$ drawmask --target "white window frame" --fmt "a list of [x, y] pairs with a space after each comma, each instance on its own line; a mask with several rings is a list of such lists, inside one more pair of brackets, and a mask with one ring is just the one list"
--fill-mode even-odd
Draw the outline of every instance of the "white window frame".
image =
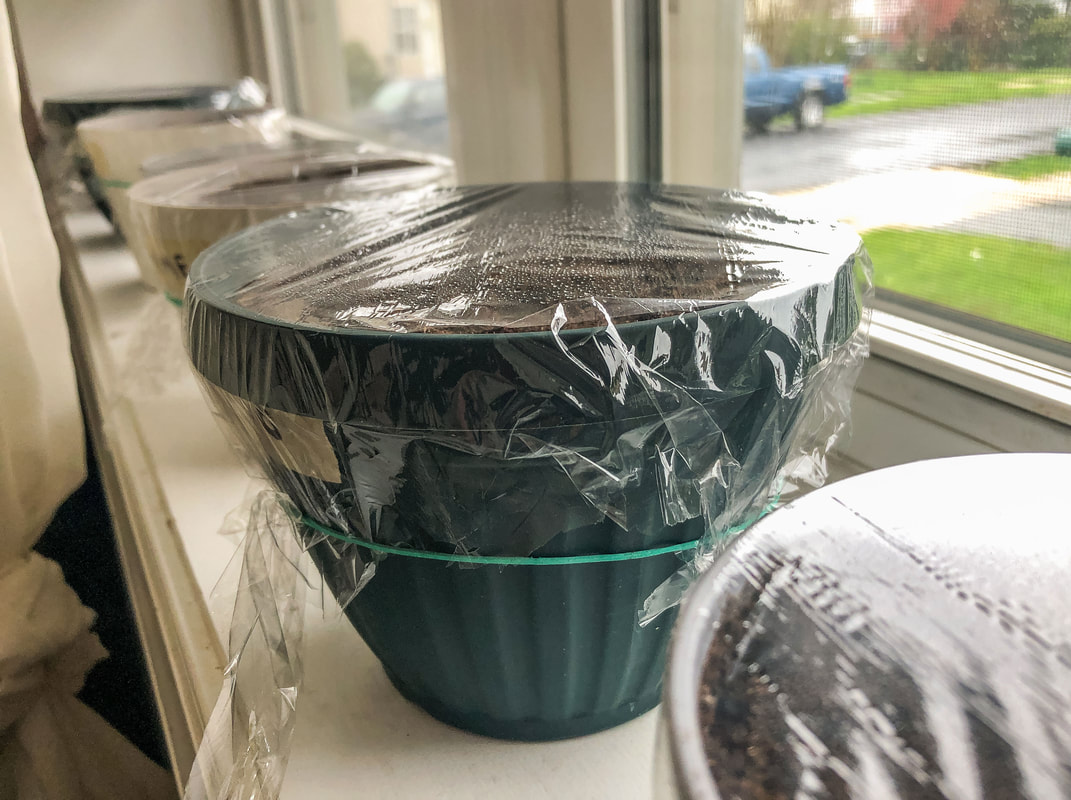
[[[627, 0], [442, 0], [444, 46], [451, 135], [461, 181], [625, 179], [636, 176], [626, 68]], [[866, 443], [869, 454], [854, 447], [849, 455], [865, 467], [934, 454], [933, 442], [941, 441], [951, 455], [980, 449], [1071, 449], [1071, 359], [1043, 346], [1015, 340], [970, 324], [880, 301], [871, 330], [872, 356], [861, 381], [862, 417], [870, 430], [855, 441]], [[742, 141], [743, 1], [661, 0], [661, 179], [703, 185], [738, 186]], [[924, 424], [908, 436], [897, 430], [906, 417]], [[334, 14], [334, 0], [299, 0], [316, 5], [324, 14]], [[323, 59], [299, 67], [307, 73], [329, 68]], [[313, 104], [303, 100], [292, 105], [306, 113]], [[298, 0], [260, 0], [263, 6]], [[306, 26], [306, 31], [324, 30], [323, 24]]]

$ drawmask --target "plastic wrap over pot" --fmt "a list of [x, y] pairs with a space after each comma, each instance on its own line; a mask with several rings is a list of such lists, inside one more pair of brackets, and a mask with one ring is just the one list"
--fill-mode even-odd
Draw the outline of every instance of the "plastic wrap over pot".
[[847, 417], [846, 395], [865, 351], [862, 301], [870, 263], [858, 237], [845, 229], [784, 213], [758, 197], [687, 188], [613, 184], [528, 184], [449, 190], [351, 207], [328, 207], [273, 221], [216, 245], [196, 263], [187, 291], [189, 351], [215, 405], [250, 455], [311, 521], [363, 541], [451, 553], [524, 556], [580, 549], [612, 552], [699, 539], [712, 548], [723, 533], [764, 508], [777, 491], [780, 468], [802, 456], [817, 462]]
[[[126, 235], [132, 228], [127, 200], [127, 191], [141, 176], [141, 164], [150, 157], [192, 149], [246, 142], [281, 142], [289, 138], [289, 121], [281, 109], [248, 108], [244, 109], [179, 109], [119, 111], [82, 122], [77, 127], [79, 140], [91, 163], [94, 176], [102, 188], [120, 232]], [[152, 276], [143, 274], [147, 282], [152, 283]]]
[[363, 200], [396, 192], [447, 184], [453, 180], [453, 163], [437, 156], [365, 150], [360, 144], [328, 142], [280, 147], [262, 144], [229, 145], [226, 149], [242, 152], [254, 146], [262, 151], [178, 170], [139, 181], [128, 192], [131, 248], [143, 271], [154, 276], [153, 281], [174, 298], [181, 298], [190, 264], [205, 248], [228, 235], [287, 212], [345, 200]]
[[674, 636], [663, 709], [665, 768], [680, 800], [745, 797], [930, 798], [1054, 798], [1071, 796], [1071, 622], [1066, 614], [1071, 547], [1065, 515], [1050, 499], [1062, 493], [1071, 470], [1071, 454], [1032, 453], [987, 455], [919, 462], [858, 475], [803, 497], [760, 522], [726, 552], [689, 595]]
[[[634, 718], [659, 702], [664, 655], [678, 597], [701, 566], [772, 504], [787, 486], [824, 478], [824, 457], [848, 422], [848, 398], [866, 351], [865, 295], [870, 285], [870, 262], [857, 235], [747, 195], [686, 187], [599, 183], [548, 183], [412, 191], [375, 201], [335, 204], [282, 216], [216, 243], [193, 263], [185, 294], [187, 347], [208, 398], [235, 442], [276, 487], [296, 538], [402, 694], [451, 725], [498, 737], [539, 740], [581, 735]], [[226, 717], [231, 688], [220, 713], [262, 753], [260, 775], [272, 773], [289, 725], [250, 729], [246, 718]], [[231, 749], [203, 750], [204, 770], [250, 761], [232, 739]], [[261, 684], [277, 705], [295, 693]], [[264, 525], [252, 519], [248, 536], [263, 540]], [[239, 629], [236, 642], [270, 642]], [[294, 677], [286, 670], [274, 673], [280, 686]]]
[[150, 157], [141, 164], [141, 175], [143, 179], [152, 178], [170, 172], [251, 157], [279, 155], [303, 149], [330, 148], [349, 148], [353, 151], [366, 152], [383, 151], [377, 146], [360, 140], [355, 137], [341, 138], [341, 134], [327, 138], [314, 138], [294, 130], [293, 126], [301, 123], [299, 119], [291, 117], [289, 121], [291, 127], [288, 138], [279, 141], [239, 143], [197, 148]]
[[111, 219], [111, 209], [88, 158], [77, 139], [76, 128], [83, 121], [117, 111], [160, 109], [240, 109], [265, 107], [267, 100], [267, 90], [253, 79], [246, 77], [232, 85], [172, 86], [97, 91], [46, 98], [42, 107], [42, 117], [45, 124], [49, 143], [51, 169], [61, 178], [59, 185], [69, 184], [76, 179], [84, 184], [90, 196], [105, 216]]

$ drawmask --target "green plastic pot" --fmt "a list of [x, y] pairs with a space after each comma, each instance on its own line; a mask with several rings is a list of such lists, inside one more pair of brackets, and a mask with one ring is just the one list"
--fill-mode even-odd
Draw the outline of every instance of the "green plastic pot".
[[[375, 577], [346, 605], [346, 615], [383, 664], [389, 678], [402, 695], [442, 721], [462, 729], [495, 738], [536, 741], [582, 736], [620, 724], [653, 708], [659, 702], [664, 661], [675, 612], [664, 613], [645, 628], [637, 625], [637, 614], [647, 596], [681, 567], [679, 555], [667, 554], [628, 561], [554, 566], [467, 566], [393, 555], [377, 564]], [[332, 541], [314, 545], [310, 553], [326, 575], [336, 558]]]
[[[810, 223], [814, 237], [804, 249], [798, 226], [752, 198], [702, 190], [620, 184], [535, 184], [442, 191], [414, 203], [385, 201], [374, 209], [322, 208], [267, 222], [206, 249], [192, 267], [186, 295], [188, 348], [210, 398], [242, 444], [312, 524], [356, 540], [423, 552], [521, 558], [592, 557], [656, 550], [657, 554], [606, 563], [526, 563], [509, 566], [446, 563], [404, 554], [382, 555], [329, 535], [312, 539], [311, 553], [331, 590], [347, 599], [346, 613], [402, 693], [443, 721], [486, 735], [519, 739], [555, 739], [590, 733], [636, 716], [657, 704], [671, 612], [642, 628], [637, 617], [650, 593], [678, 570], [688, 555], [662, 551], [706, 536], [711, 519], [732, 527], [740, 495], [763, 497], [817, 396], [812, 376], [840, 353], [861, 323], [855, 271], [865, 254], [855, 236]], [[665, 215], [666, 236], [656, 247], [688, 249], [687, 270], [721, 276], [725, 252], [760, 272], [758, 293], [693, 306], [693, 311], [622, 316], [614, 326], [549, 329], [545, 326], [481, 332], [404, 331], [330, 324], [307, 314], [267, 313], [249, 298], [278, 284], [301, 305], [317, 293], [301, 281], [327, 271], [332, 295], [367, 262], [379, 269], [398, 253], [455, 258], [485, 232], [499, 245], [508, 220], [483, 218], [489, 206], [524, 221], [533, 242], [513, 226], [526, 259], [542, 246], [560, 255], [559, 243], [548, 243], [542, 213], [561, 223], [560, 205], [584, 221], [583, 235], [630, 250], [639, 246], [615, 227], [649, 231]], [[355, 567], [375, 560], [375, 575], [351, 601]], [[746, 276], [733, 278], [736, 295], [745, 295]], [[775, 251], [785, 262], [772, 269], [769, 259]], [[792, 259], [804, 259], [793, 281]], [[719, 467], [729, 483], [711, 476]]]

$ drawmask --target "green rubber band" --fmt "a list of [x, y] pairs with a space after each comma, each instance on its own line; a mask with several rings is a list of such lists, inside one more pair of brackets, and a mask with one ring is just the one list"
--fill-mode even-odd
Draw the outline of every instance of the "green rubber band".
[[183, 308], [183, 299], [177, 298], [166, 292], [165, 291], [164, 295], [168, 302], [175, 306], [179, 308]]
[[132, 183], [128, 181], [124, 181], [109, 179], [102, 179], [98, 178], [98, 182], [100, 186], [105, 188], [128, 189], [131, 187]]
[[[332, 538], [376, 552], [428, 560], [478, 565], [519, 566], [556, 566], [619, 562], [690, 551], [698, 547], [703, 538], [686, 542], [642, 550], [617, 553], [564, 556], [487, 556], [451, 554], [397, 547], [360, 540], [346, 535], [322, 525], [303, 514], [298, 520], [304, 525]], [[758, 516], [726, 532], [727, 536], [742, 532], [771, 511], [777, 502], [777, 497]]]

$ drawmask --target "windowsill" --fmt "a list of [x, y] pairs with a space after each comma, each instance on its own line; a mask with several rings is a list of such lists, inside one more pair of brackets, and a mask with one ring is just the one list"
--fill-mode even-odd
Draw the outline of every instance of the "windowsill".
[[1049, 419], [1071, 426], [1071, 372], [993, 347], [978, 341], [916, 322], [881, 310], [874, 310], [871, 327], [871, 350], [873, 355], [899, 364]]
[[[144, 645], [177, 784], [183, 787], [222, 683], [226, 658], [208, 610], [235, 587], [228, 579], [218, 583], [235, 554], [235, 542], [213, 533], [255, 486], [226, 442], [202, 396], [179, 341], [179, 312], [141, 283], [130, 252], [97, 213], [68, 214], [67, 223], [78, 250], [77, 262], [66, 265], [65, 282], [73, 347], [89, 409], [89, 427], [106, 467], [108, 500], [117, 525], [118, 545]], [[357, 785], [370, 797], [463, 797], [572, 798], [605, 797], [639, 800], [651, 796], [656, 710], [616, 728], [574, 740], [528, 744], [487, 739], [445, 726], [400, 697], [375, 657], [329, 598], [323, 612], [311, 600], [305, 618], [303, 655], [304, 681], [281, 797], [351, 798]]]

